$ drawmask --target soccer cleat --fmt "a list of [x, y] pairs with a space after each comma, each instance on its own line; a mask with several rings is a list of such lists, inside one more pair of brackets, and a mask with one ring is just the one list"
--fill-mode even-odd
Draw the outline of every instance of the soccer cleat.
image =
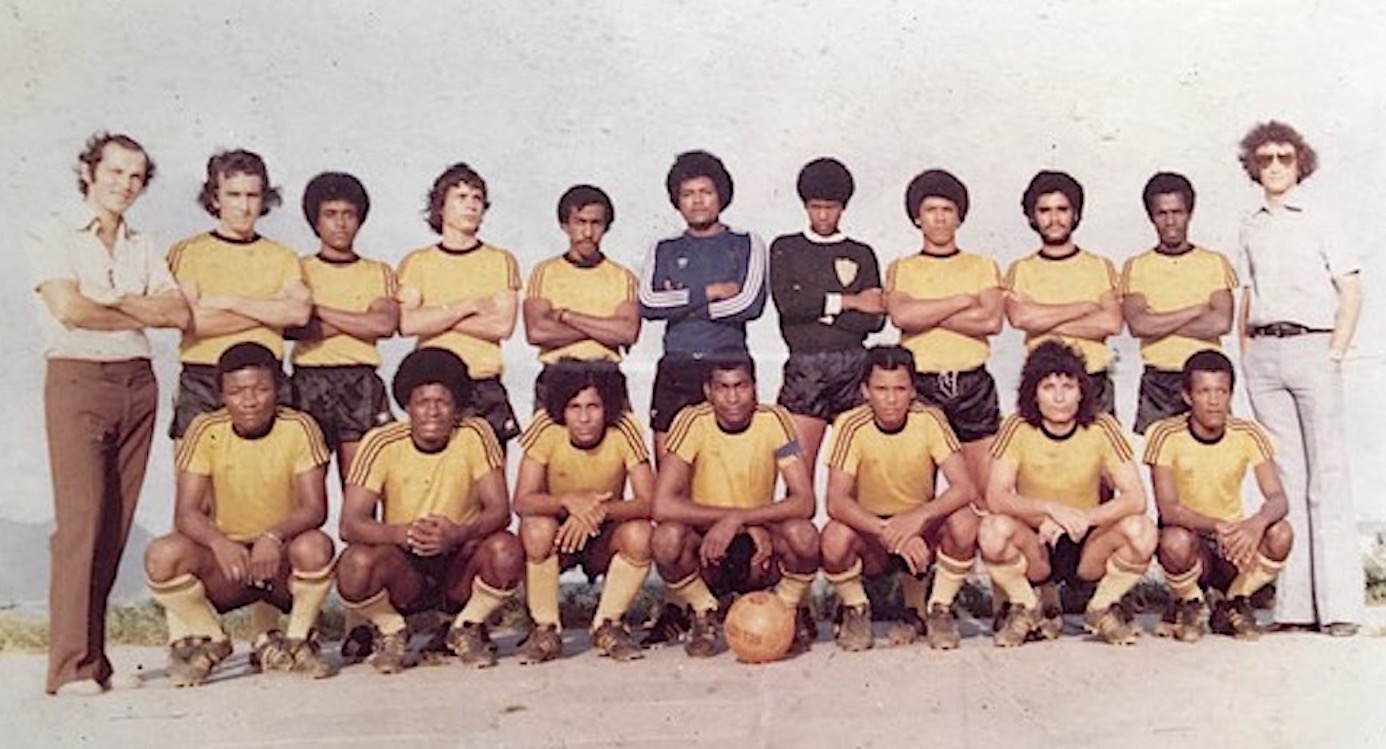
[[841, 619], [835, 634], [835, 641], [840, 649], [851, 652], [857, 652], [869, 649], [873, 646], [873, 636], [871, 622], [871, 613], [869, 602], [857, 606], [849, 607], [842, 607], [840, 611]]
[[197, 686], [204, 682], [213, 669], [232, 653], [232, 643], [228, 640], [213, 642], [208, 636], [196, 637], [188, 636], [170, 644], [167, 672], [170, 681], [177, 687]]
[[932, 649], [943, 650], [955, 649], [959, 647], [961, 639], [956, 620], [950, 607], [940, 602], [931, 606], [925, 619], [925, 624], [928, 642]]
[[1176, 633], [1179, 640], [1186, 642], [1195, 642], [1201, 639], [1206, 632], [1210, 616], [1208, 605], [1203, 599], [1188, 599], [1181, 602], [1178, 616], [1179, 620]]
[[494, 645], [490, 640], [484, 624], [478, 623], [464, 623], [459, 626], [454, 626], [448, 630], [446, 642], [448, 646], [459, 658], [463, 664], [476, 668], [486, 668], [496, 665], [497, 659]]
[[641, 643], [646, 648], [653, 647], [680, 640], [690, 630], [690, 620], [686, 610], [682, 607], [666, 603], [662, 608], [656, 620], [648, 629], [646, 634]]
[[1042, 617], [1039, 608], [1030, 608], [1014, 603], [1009, 603], [1007, 608], [1005, 618], [1001, 626], [994, 634], [994, 644], [998, 647], [1013, 647], [1023, 644], [1040, 625]]
[[528, 665], [540, 663], [558, 658], [562, 653], [563, 645], [561, 637], [556, 626], [552, 625], [535, 625], [526, 637], [518, 652], [519, 664]]
[[592, 641], [602, 656], [609, 657], [617, 661], [630, 661], [644, 658], [643, 650], [634, 640], [624, 624], [607, 619], [602, 622], [592, 633]]
[[313, 679], [319, 679], [329, 677], [335, 674], [336, 670], [333, 666], [321, 652], [321, 647], [315, 632], [311, 632], [308, 638], [303, 639], [293, 638], [286, 638], [285, 644], [292, 659], [290, 670], [295, 673], [303, 674]]
[[370, 655], [372, 651], [374, 638], [372, 628], [368, 625], [358, 625], [347, 634], [340, 646], [340, 654], [344, 663], [349, 664], [359, 663]]
[[912, 644], [926, 635], [927, 629], [925, 621], [915, 609], [905, 608], [904, 613], [900, 620], [893, 623], [888, 630], [886, 636], [889, 645], [893, 647]]
[[809, 651], [818, 634], [817, 625], [808, 607], [797, 607], [795, 633], [788, 654], [793, 655], [801, 654]]
[[1129, 645], [1136, 642], [1139, 632], [1131, 616], [1120, 603], [1114, 603], [1105, 609], [1087, 611], [1084, 616], [1084, 628], [1105, 642], [1117, 645]]
[[1165, 638], [1177, 638], [1183, 630], [1181, 619], [1184, 609], [1184, 603], [1171, 597], [1166, 603], [1160, 620], [1153, 629], [1154, 636]]
[[1211, 628], [1215, 633], [1228, 635], [1240, 640], [1253, 641], [1258, 639], [1260, 634], [1249, 599], [1243, 595], [1233, 599], [1220, 601], [1214, 609], [1211, 618]]
[[376, 671], [382, 674], [394, 674], [414, 665], [409, 652], [410, 633], [407, 628], [391, 634], [377, 634], [373, 642], [372, 651], [366, 660]]
[[1062, 634], [1063, 626], [1063, 608], [1058, 583], [1048, 582], [1039, 586], [1040, 608], [1041, 618], [1038, 626], [1032, 634], [1032, 639], [1055, 640]]
[[698, 612], [693, 615], [692, 624], [685, 643], [685, 652], [689, 657], [700, 658], [712, 657], [719, 652], [719, 624], [717, 610], [702, 612]]
[[270, 630], [257, 636], [253, 645], [253, 649], [249, 657], [249, 664], [253, 672], [278, 671], [287, 671], [292, 669], [294, 660], [283, 634], [280, 630]]

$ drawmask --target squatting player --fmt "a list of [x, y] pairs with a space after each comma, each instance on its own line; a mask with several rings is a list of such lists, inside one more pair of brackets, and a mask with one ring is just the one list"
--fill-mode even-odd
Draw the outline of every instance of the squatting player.
[[884, 327], [884, 305], [877, 257], [870, 246], [843, 235], [839, 229], [841, 217], [855, 189], [852, 175], [843, 164], [833, 158], [819, 158], [808, 163], [798, 174], [797, 191], [808, 217], [807, 231], [775, 238], [770, 247], [770, 287], [789, 354], [784, 366], [782, 385], [777, 401], [793, 415], [812, 483], [820, 448], [828, 423], [860, 402], [860, 383], [865, 370], [864, 338]]
[[[691, 657], [709, 657], [719, 652], [719, 595], [775, 586], [775, 594], [799, 614], [795, 643], [799, 650], [807, 648], [814, 636], [811, 617], [800, 606], [819, 568], [819, 535], [812, 522], [815, 500], [791, 418], [783, 408], [758, 404], [754, 362], [746, 357], [710, 361], [704, 383], [706, 402], [680, 411], [669, 432], [668, 453], [659, 468], [654, 506], [657, 525], [652, 540], [653, 555], [669, 599], [693, 609], [693, 624], [684, 648]], [[777, 502], [774, 497], [777, 476], [784, 481], [786, 495]]]
[[622, 620], [643, 584], [650, 569], [651, 506], [655, 481], [641, 427], [616, 405], [624, 399], [625, 381], [619, 372], [601, 373], [587, 369], [555, 368], [546, 383], [546, 403], [520, 439], [524, 454], [516, 481], [515, 504], [527, 558], [526, 590], [531, 617], [536, 625], [520, 652], [521, 662], [540, 662], [560, 656], [562, 648], [558, 580], [561, 570], [581, 563], [589, 578], [606, 575], [592, 625], [592, 642], [602, 654], [624, 662], [644, 656]]
[[461, 360], [447, 349], [421, 348], [405, 356], [392, 382], [392, 393], [409, 420], [380, 427], [366, 434], [348, 480], [340, 524], [340, 536], [347, 545], [338, 564], [338, 590], [347, 608], [375, 626], [377, 635], [368, 661], [381, 673], [396, 673], [411, 664], [410, 633], [403, 614], [439, 608], [453, 618], [441, 642], [469, 666], [486, 667], [496, 664], [495, 650], [486, 631], [486, 619], [510, 598], [523, 577], [524, 561], [520, 540], [506, 530], [511, 517], [501, 448], [485, 419], [463, 416], [471, 381]]
[[[1154, 524], [1145, 515], [1146, 498], [1131, 449], [1114, 417], [1098, 412], [1096, 389], [1087, 375], [1081, 355], [1059, 341], [1045, 341], [1031, 351], [1022, 370], [1017, 413], [1007, 416], [994, 444], [992, 474], [987, 491], [990, 514], [983, 519], [979, 533], [980, 552], [995, 586], [1010, 600], [1005, 618], [994, 636], [997, 646], [1018, 646], [1033, 634], [1051, 638], [1059, 636], [1062, 614], [1051, 600], [1041, 609], [1032, 582], [1051, 581], [1074, 585], [1097, 582], [1084, 617], [1085, 628], [1114, 645], [1133, 643], [1140, 631], [1120, 603], [1123, 596], [1141, 579], [1155, 551], [1158, 538]], [[1115, 489], [1114, 497], [1103, 500], [1103, 481]]]
[[[1259, 635], [1249, 597], [1277, 576], [1292, 549], [1293, 531], [1287, 518], [1288, 502], [1275, 462], [1271, 438], [1257, 422], [1231, 416], [1230, 406], [1236, 379], [1232, 364], [1221, 352], [1204, 350], [1189, 357], [1183, 368], [1183, 395], [1190, 407], [1189, 415], [1171, 417], [1155, 423], [1149, 432], [1144, 461], [1150, 468], [1160, 523], [1159, 559], [1173, 595], [1156, 633], [1188, 641], [1199, 640], [1210, 617], [1202, 586], [1206, 585], [1227, 593], [1213, 607], [1213, 631], [1251, 640]], [[1252, 469], [1264, 501], [1254, 515], [1244, 516], [1241, 488], [1248, 466]]]
[[[821, 537], [822, 563], [827, 578], [836, 588], [844, 609], [836, 643], [845, 650], [863, 650], [872, 645], [870, 606], [861, 581], [863, 575], [877, 576], [902, 563], [908, 623], [903, 640], [910, 641], [924, 630], [933, 648], [953, 649], [961, 642], [951, 606], [969, 571], [976, 551], [977, 516], [969, 505], [977, 495], [957, 439], [941, 410], [916, 402], [914, 360], [910, 351], [899, 346], [878, 346], [868, 350], [868, 374], [859, 387], [866, 404], [845, 413], [834, 423], [834, 441], [828, 457], [827, 522]], [[919, 577], [936, 560], [935, 584], [926, 605]], [[948, 488], [936, 496], [939, 471], [947, 480]]]
[[261, 669], [300, 671], [318, 679], [334, 671], [321, 654], [313, 627], [332, 583], [334, 546], [320, 527], [326, 520], [325, 466], [330, 457], [317, 425], [306, 414], [275, 405], [282, 372], [274, 353], [258, 343], [242, 342], [227, 349], [218, 359], [223, 407], [193, 419], [178, 452], [174, 531], [151, 542], [146, 551], [145, 568], [152, 595], [166, 610], [170, 644], [168, 676], [178, 686], [199, 685], [233, 650], [216, 614], [261, 601], [289, 614], [287, 629], [256, 632], [252, 663]]

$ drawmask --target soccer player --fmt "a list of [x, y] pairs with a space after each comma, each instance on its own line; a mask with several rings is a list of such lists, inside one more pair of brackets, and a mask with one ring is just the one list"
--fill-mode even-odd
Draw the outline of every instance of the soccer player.
[[[1203, 584], [1224, 592], [1227, 598], [1216, 602], [1212, 618], [1214, 631], [1243, 639], [1255, 639], [1259, 634], [1249, 597], [1277, 576], [1291, 550], [1294, 532], [1286, 518], [1288, 504], [1278, 473], [1269, 436], [1257, 423], [1232, 416], [1229, 409], [1236, 379], [1232, 364], [1221, 352], [1206, 350], [1193, 354], [1183, 366], [1183, 395], [1191, 408], [1187, 416], [1174, 416], [1155, 423], [1150, 432], [1143, 461], [1150, 467], [1161, 528], [1158, 552], [1172, 595], [1156, 634], [1193, 642], [1202, 636], [1210, 615], [1202, 588]], [[1264, 502], [1249, 518], [1243, 514], [1242, 485], [1248, 467], [1252, 468]]]
[[308, 415], [275, 405], [282, 373], [275, 353], [258, 343], [242, 342], [227, 349], [218, 359], [223, 407], [194, 418], [178, 451], [174, 531], [151, 542], [145, 554], [145, 568], [152, 596], [166, 609], [170, 643], [168, 676], [176, 686], [198, 686], [233, 649], [216, 615], [259, 601], [290, 613], [287, 629], [256, 632], [252, 665], [265, 670], [293, 670], [319, 679], [334, 672], [320, 652], [314, 625], [332, 583], [334, 546], [320, 527], [326, 520], [325, 466], [330, 457], [318, 427]]
[[401, 363], [392, 383], [393, 398], [407, 413], [409, 421], [377, 427], [365, 436], [347, 483], [339, 532], [346, 546], [338, 566], [338, 590], [346, 607], [374, 625], [377, 635], [368, 661], [381, 673], [396, 673], [411, 664], [410, 633], [403, 614], [438, 609], [452, 616], [452, 625], [433, 647], [446, 646], [467, 665], [479, 668], [496, 664], [495, 648], [487, 634], [486, 620], [513, 595], [524, 574], [524, 553], [518, 538], [507, 531], [510, 512], [501, 448], [485, 419], [464, 416], [462, 405], [469, 402], [471, 381], [461, 360], [449, 350], [429, 347], [411, 352]]
[[315, 418], [330, 449], [337, 453], [339, 478], [344, 484], [360, 440], [369, 429], [392, 420], [385, 386], [377, 372], [381, 360], [376, 341], [393, 336], [398, 326], [395, 273], [389, 265], [359, 256], [354, 241], [371, 207], [366, 189], [354, 175], [337, 172], [324, 172], [310, 180], [303, 194], [303, 212], [321, 243], [316, 254], [302, 258], [303, 273], [313, 299], [312, 314], [307, 326], [286, 330], [286, 335], [296, 340], [292, 354], [294, 388], [300, 408]]
[[[281, 203], [279, 188], [272, 187], [265, 163], [258, 154], [241, 149], [219, 152], [208, 159], [205, 179], [199, 198], [202, 207], [219, 222], [211, 232], [193, 236], [175, 243], [168, 252], [168, 264], [192, 311], [191, 325], [184, 329], [180, 350], [181, 371], [169, 436], [180, 441], [194, 416], [220, 408], [220, 382], [216, 364], [221, 354], [237, 342], [256, 342], [268, 348], [280, 361], [283, 357], [283, 329], [306, 324], [312, 311], [312, 299], [294, 250], [258, 234], [257, 221]], [[293, 405], [289, 379], [280, 377], [279, 405]]]
[[1006, 293], [1006, 315], [1012, 326], [1025, 332], [1026, 349], [1031, 351], [1043, 341], [1057, 339], [1074, 348], [1085, 360], [1098, 412], [1115, 414], [1114, 390], [1108, 368], [1114, 355], [1105, 340], [1121, 331], [1123, 320], [1118, 292], [1119, 280], [1111, 260], [1081, 249], [1074, 243], [1073, 234], [1081, 222], [1084, 200], [1083, 186], [1065, 172], [1041, 171], [1032, 179], [1022, 197], [1021, 206], [1032, 229], [1039, 235], [1042, 245], [1037, 252], [1013, 262], [1002, 283]]
[[838, 225], [855, 188], [852, 175], [842, 163], [829, 157], [810, 161], [798, 174], [797, 191], [808, 217], [808, 230], [775, 239], [770, 248], [770, 283], [781, 331], [789, 351], [777, 402], [792, 414], [812, 483], [820, 448], [828, 423], [860, 402], [860, 383], [864, 373], [866, 353], [862, 343], [868, 334], [881, 330], [884, 324], [884, 305], [877, 257], [870, 246], [842, 235]]
[[[1146, 497], [1130, 447], [1114, 417], [1097, 410], [1096, 389], [1087, 375], [1081, 355], [1061, 341], [1045, 341], [1031, 351], [1022, 370], [1017, 412], [1005, 418], [994, 445], [992, 473], [987, 491], [990, 514], [982, 520], [978, 542], [995, 590], [1003, 591], [1010, 603], [995, 637], [996, 646], [1018, 646], [1033, 634], [1051, 639], [1059, 635], [1062, 623], [1056, 595], [1047, 596], [1043, 609], [1031, 583], [1097, 584], [1084, 616], [1085, 628], [1109, 644], [1132, 644], [1140, 632], [1120, 600], [1142, 577], [1159, 542], [1155, 526], [1145, 515]], [[1104, 479], [1115, 489], [1115, 495], [1105, 501], [1101, 489]]]
[[442, 237], [437, 244], [412, 251], [399, 266], [400, 334], [418, 337], [418, 348], [435, 347], [453, 351], [468, 367], [470, 402], [456, 404], [486, 419], [501, 447], [521, 432], [502, 380], [501, 343], [512, 335], [516, 320], [520, 282], [518, 266], [511, 252], [484, 242], [477, 236], [489, 204], [486, 182], [473, 168], [459, 161], [437, 176], [429, 193], [426, 211], [428, 225]]
[[105, 649], [106, 610], [146, 472], [159, 397], [145, 328], [187, 326], [188, 308], [148, 236], [131, 228], [124, 216], [154, 178], [155, 165], [142, 145], [125, 134], [96, 133], [78, 156], [78, 186], [83, 202], [39, 236], [31, 252], [33, 289], [44, 307], [40, 319], [46, 364], [44, 411], [54, 502], [49, 609], [49, 665], [45, 690], [50, 694], [95, 695], [112, 686], [138, 686], [138, 680], [114, 677]]
[[623, 662], [644, 657], [640, 647], [634, 642], [622, 619], [642, 587], [650, 567], [651, 507], [655, 483], [642, 430], [630, 414], [614, 406], [622, 401], [626, 384], [619, 372], [605, 373], [579, 369], [553, 369], [546, 385], [546, 403], [521, 438], [524, 454], [516, 481], [515, 502], [527, 558], [526, 588], [530, 613], [535, 625], [520, 652], [521, 663], [535, 663], [559, 657], [562, 649], [558, 577], [562, 570], [581, 563], [589, 579], [606, 575], [591, 629], [592, 642], [602, 654]]
[[704, 151], [691, 151], [680, 154], [668, 172], [666, 184], [669, 200], [685, 220], [686, 228], [682, 234], [656, 242], [647, 253], [640, 281], [639, 296], [641, 314], [644, 319], [665, 321], [664, 352], [657, 366], [650, 410], [656, 461], [664, 459], [666, 436], [679, 410], [704, 400], [705, 364], [710, 357], [747, 356], [746, 323], [759, 317], [764, 309], [767, 256], [763, 241], [754, 233], [735, 231], [722, 223], [719, 216], [733, 201], [733, 181], [720, 159]]
[[[771, 587], [787, 606], [798, 611], [795, 646], [806, 650], [814, 636], [811, 616], [800, 606], [819, 568], [819, 536], [811, 521], [816, 503], [790, 415], [782, 408], [757, 403], [754, 362], [747, 357], [712, 360], [707, 367], [704, 387], [706, 402], [683, 410], [671, 426], [666, 459], [659, 467], [653, 514], [658, 523], [652, 538], [652, 552], [668, 598], [693, 610], [693, 623], [684, 648], [690, 657], [709, 657], [719, 652], [719, 596]], [[777, 501], [774, 497], [777, 475], [784, 483], [786, 495]]]
[[1343, 399], [1342, 363], [1354, 338], [1363, 302], [1360, 253], [1345, 240], [1331, 207], [1298, 188], [1317, 168], [1317, 154], [1294, 128], [1280, 121], [1257, 124], [1241, 141], [1239, 158], [1248, 176], [1262, 188], [1262, 203], [1243, 220], [1239, 242], [1239, 275], [1243, 284], [1240, 326], [1242, 362], [1253, 412], [1279, 446], [1281, 476], [1288, 498], [1290, 524], [1300, 530], [1301, 541], [1292, 551], [1277, 588], [1276, 623], [1284, 627], [1318, 629], [1335, 636], [1355, 635], [1363, 613], [1364, 584], [1351, 494]]
[[1231, 264], [1221, 253], [1194, 245], [1188, 239], [1188, 228], [1195, 201], [1195, 190], [1183, 175], [1161, 171], [1150, 178], [1143, 191], [1145, 209], [1157, 233], [1157, 246], [1127, 260], [1123, 268], [1120, 288], [1123, 314], [1133, 336], [1139, 338], [1144, 369], [1141, 379], [1134, 429], [1140, 435], [1155, 421], [1186, 412], [1189, 407], [1183, 394], [1183, 363], [1194, 353], [1205, 350], [1220, 351], [1219, 337], [1231, 330], [1234, 303], [1232, 291], [1239, 284]]
[[[844, 610], [836, 641], [844, 650], [862, 650], [872, 647], [870, 606], [862, 583], [862, 575], [877, 576], [903, 566], [902, 577], [908, 620], [900, 638], [907, 643], [924, 631], [933, 649], [954, 649], [961, 643], [951, 606], [964, 581], [976, 551], [977, 515], [969, 504], [978, 497], [959, 443], [941, 410], [916, 401], [914, 355], [901, 346], [878, 346], [868, 350], [868, 372], [860, 387], [865, 404], [843, 414], [834, 423], [834, 440], [828, 459], [827, 509], [830, 519], [821, 534], [822, 564], [828, 580], [835, 585]], [[935, 583], [926, 605], [920, 576], [936, 561]], [[941, 471], [949, 486], [937, 494], [937, 476]]]
[[902, 331], [901, 343], [913, 353], [917, 394], [923, 402], [941, 409], [959, 440], [974, 486], [984, 487], [989, 477], [990, 448], [1000, 422], [1000, 408], [994, 380], [986, 366], [990, 353], [989, 337], [1001, 331], [1005, 300], [996, 261], [958, 248], [956, 235], [968, 212], [969, 196], [965, 185], [948, 171], [932, 169], [915, 176], [905, 192], [905, 212], [921, 232], [922, 247], [918, 254], [892, 262], [887, 271], [887, 301], [892, 323]]
[[[636, 343], [641, 326], [634, 275], [627, 269], [603, 255], [600, 242], [616, 217], [610, 197], [598, 187], [583, 184], [569, 188], [558, 200], [558, 223], [570, 242], [565, 254], [540, 262], [531, 272], [523, 307], [527, 341], [541, 349], [539, 357], [543, 367], [535, 383], [535, 412], [544, 409], [546, 384], [555, 368], [578, 367], [593, 362], [617, 364], [622, 360], [622, 351]], [[628, 393], [622, 392], [620, 400], [610, 406], [624, 412], [630, 409]]]

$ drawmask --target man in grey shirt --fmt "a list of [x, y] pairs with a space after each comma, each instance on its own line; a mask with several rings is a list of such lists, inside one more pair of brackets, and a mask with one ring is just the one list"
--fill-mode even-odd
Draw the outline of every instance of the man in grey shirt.
[[1296, 543], [1279, 581], [1275, 617], [1281, 628], [1320, 630], [1339, 637], [1355, 634], [1363, 612], [1364, 588], [1347, 465], [1341, 364], [1355, 332], [1362, 303], [1359, 255], [1341, 239], [1334, 216], [1298, 184], [1317, 168], [1317, 155], [1293, 127], [1273, 120], [1256, 125], [1241, 141], [1239, 158], [1251, 179], [1263, 188], [1263, 202], [1242, 223], [1238, 257], [1243, 288], [1240, 334], [1243, 365], [1254, 414], [1276, 440]]

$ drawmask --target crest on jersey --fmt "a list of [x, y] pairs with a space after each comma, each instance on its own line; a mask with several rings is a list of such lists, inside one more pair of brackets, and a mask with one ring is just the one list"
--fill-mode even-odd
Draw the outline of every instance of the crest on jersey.
[[857, 262], [849, 258], [840, 257], [835, 259], [834, 266], [837, 278], [843, 287], [850, 286], [857, 277], [859, 266]]

